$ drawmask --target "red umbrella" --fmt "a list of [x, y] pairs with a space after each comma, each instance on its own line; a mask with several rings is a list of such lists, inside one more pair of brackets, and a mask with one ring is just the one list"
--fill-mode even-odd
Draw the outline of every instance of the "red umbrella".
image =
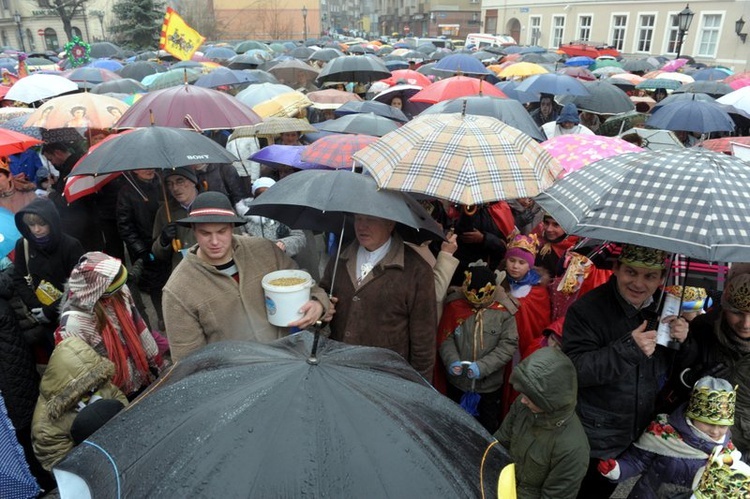
[[30, 136], [7, 129], [0, 129], [0, 156], [7, 156], [23, 152], [27, 149], [31, 147], [42, 143], [42, 141]]
[[475, 95], [483, 95], [507, 98], [505, 94], [493, 85], [480, 79], [463, 76], [456, 76], [444, 79], [430, 85], [413, 96], [410, 100], [414, 102], [424, 102], [432, 104], [446, 100]]
[[719, 152], [730, 155], [732, 154], [732, 143], [735, 143], [743, 145], [750, 146], [750, 137], [747, 136], [743, 137], [725, 137], [706, 140], [700, 143], [699, 146], [717, 152]]
[[427, 76], [413, 70], [406, 69], [402, 70], [396, 70], [391, 72], [392, 76], [389, 78], [381, 80], [391, 86], [396, 85], [401, 80], [407, 84], [412, 85], [417, 85], [423, 87], [423, 88], [428, 86], [432, 83]]
[[[75, 167], [78, 163], [77, 162], [66, 180], [63, 194], [67, 202], [70, 203], [85, 196], [98, 192], [102, 188], [117, 177], [121, 175], [121, 172], [110, 173], [101, 175], [76, 175]], [[92, 152], [102, 144], [112, 140], [119, 135], [129, 133], [133, 130], [128, 130], [118, 134], [113, 134], [108, 136], [100, 142], [89, 148], [89, 152]]]
[[305, 149], [300, 156], [300, 159], [305, 162], [319, 164], [335, 169], [351, 169], [353, 165], [352, 155], [360, 150], [377, 141], [378, 137], [364, 135], [348, 134], [323, 136]]
[[165, 127], [208, 130], [221, 129], [230, 129], [240, 126], [255, 125], [263, 120], [250, 108], [230, 95], [212, 89], [186, 85], [182, 85], [148, 93], [136, 102], [120, 119], [116, 124], [117, 129], [147, 127], [153, 124]]
[[562, 68], [557, 71], [558, 74], [564, 74], [576, 78], [587, 81], [593, 81], [597, 79], [595, 75], [588, 69], [584, 67], [578, 66], [568, 66], [563, 68]]

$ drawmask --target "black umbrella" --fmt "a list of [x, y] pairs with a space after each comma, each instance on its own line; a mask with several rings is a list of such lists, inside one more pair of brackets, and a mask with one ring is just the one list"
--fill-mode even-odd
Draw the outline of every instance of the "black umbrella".
[[353, 114], [368, 113], [372, 113], [379, 116], [403, 123], [409, 121], [408, 117], [399, 109], [381, 102], [372, 100], [368, 101], [351, 101], [344, 104], [335, 110], [334, 113], [337, 116], [341, 116]]
[[641, 59], [629, 60], [624, 61], [623, 65], [623, 69], [630, 72], [648, 72], [657, 68], [645, 58], [639, 58]]
[[146, 76], [157, 73], [166, 71], [167, 70], [164, 66], [151, 61], [136, 61], [136, 62], [128, 64], [118, 71], [116, 72], [123, 78], [129, 78], [138, 81], [142, 81]]
[[120, 134], [105, 141], [82, 157], [76, 165], [72, 173], [74, 175], [93, 175], [142, 169], [169, 169], [202, 163], [231, 163], [238, 160], [237, 158], [211, 139], [193, 131], [167, 127], [151, 126]]
[[95, 42], [90, 45], [90, 54], [89, 54], [91, 58], [118, 58], [122, 57], [122, 50], [116, 45], [112, 43], [108, 42]]
[[591, 94], [587, 96], [574, 96], [566, 95], [556, 98], [560, 104], [565, 104], [569, 102], [574, 102], [579, 110], [583, 110], [601, 114], [605, 114], [609, 115], [627, 112], [635, 109], [635, 105], [624, 91], [616, 86], [604, 81], [595, 81], [589, 82], [587, 81], [582, 83]]
[[344, 56], [343, 52], [337, 49], [331, 48], [325, 48], [314, 52], [311, 56], [309, 56], [308, 60], [327, 62], [338, 57]]
[[270, 83], [279, 84], [280, 82], [269, 72], [257, 69], [244, 69], [243, 71], [247, 72], [256, 79], [258, 83]]
[[383, 61], [377, 58], [362, 56], [345, 56], [336, 58], [328, 62], [322, 69], [317, 80], [318, 86], [325, 81], [370, 82], [387, 78], [392, 75], [385, 65]]
[[149, 89], [139, 81], [129, 78], [124, 78], [105, 82], [96, 85], [91, 89], [91, 93], [97, 94], [118, 93], [125, 94], [146, 93]]
[[734, 91], [734, 89], [729, 85], [723, 82], [706, 80], [701, 82], [700, 80], [684, 84], [673, 92], [673, 94], [688, 93], [703, 93], [715, 98], [718, 98]]
[[420, 114], [424, 115], [450, 113], [461, 113], [493, 117], [529, 135], [536, 140], [543, 142], [546, 138], [524, 107], [521, 103], [513, 99], [506, 99], [489, 96], [472, 96], [443, 101], [433, 105]]
[[92, 497], [356, 497], [364, 495], [383, 497], [502, 497], [497, 488], [500, 471], [511, 462], [508, 455], [478, 423], [450, 400], [441, 396], [396, 354], [384, 349], [350, 346], [322, 338], [315, 358], [310, 356], [314, 336], [304, 331], [267, 345], [251, 342], [224, 342], [211, 345], [175, 365], [147, 394], [116, 416], [55, 467], [83, 479]]
[[295, 58], [303, 60], [307, 60], [315, 51], [314, 49], [307, 47], [297, 47], [289, 52], [289, 55]]
[[371, 136], [380, 137], [398, 128], [399, 125], [393, 120], [379, 116], [371, 112], [367, 113], [351, 114], [332, 120], [327, 121], [322, 123], [317, 127], [319, 130], [340, 133], [372, 135]]

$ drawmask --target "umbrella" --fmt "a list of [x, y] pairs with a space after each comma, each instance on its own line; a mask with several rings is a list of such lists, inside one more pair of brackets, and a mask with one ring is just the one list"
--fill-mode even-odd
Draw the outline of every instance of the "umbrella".
[[280, 82], [290, 84], [296, 86], [304, 86], [316, 79], [319, 73], [319, 70], [297, 59], [290, 59], [279, 63], [269, 70]]
[[257, 79], [260, 84], [265, 83], [280, 84], [280, 82], [271, 74], [266, 71], [261, 70], [257, 69], [244, 69], [242, 70], [250, 74]]
[[531, 137], [496, 119], [484, 116], [456, 114], [421, 115], [355, 155], [355, 162], [364, 166], [375, 178], [381, 188], [416, 192], [466, 205], [475, 205], [500, 200], [533, 196], [550, 185], [561, 171], [560, 165]]
[[689, 75], [683, 73], [669, 72], [661, 72], [658, 77], [660, 79], [664, 79], [673, 80], [677, 81], [681, 83], [690, 83], [695, 80]]
[[300, 156], [307, 146], [303, 146], [281, 145], [273, 144], [259, 150], [250, 157], [250, 160], [274, 168], [284, 167], [288, 166], [298, 169], [320, 169], [325, 168], [325, 166], [312, 163], [308, 163], [301, 160]]
[[675, 80], [659, 78], [653, 79], [647, 79], [637, 84], [635, 88], [639, 89], [648, 90], [662, 89], [673, 90], [680, 88], [682, 85], [681, 83]]
[[358, 95], [353, 93], [334, 89], [327, 89], [318, 91], [310, 92], [306, 95], [308, 99], [313, 102], [313, 107], [320, 109], [335, 109], [339, 107], [343, 104], [351, 101], [356, 102], [361, 102], [362, 98]]
[[524, 104], [540, 101], [540, 95], [535, 93], [521, 92], [516, 89], [521, 82], [516, 80], [506, 80], [495, 84], [495, 87], [501, 90], [510, 99], [512, 99]]
[[276, 135], [288, 132], [297, 132], [304, 133], [317, 131], [317, 129], [304, 120], [294, 118], [282, 117], [268, 117], [254, 127], [256, 135]]
[[274, 117], [292, 117], [296, 115], [303, 109], [312, 105], [312, 103], [303, 93], [296, 91], [291, 91], [286, 93], [274, 96], [252, 107], [253, 111], [263, 118]]
[[111, 97], [89, 93], [77, 94], [57, 97], [47, 101], [27, 117], [26, 126], [32, 126], [49, 129], [70, 127], [75, 128], [95, 128], [102, 129], [111, 128], [129, 107], [120, 100]]
[[610, 137], [619, 135], [623, 130], [627, 130], [644, 124], [649, 115], [634, 110], [610, 116], [600, 126], [598, 130], [599, 134]]
[[308, 47], [297, 47], [290, 51], [289, 55], [295, 58], [302, 60], [307, 60], [316, 50]]
[[366, 135], [344, 135], [336, 134], [323, 137], [319, 139], [307, 147], [301, 155], [301, 160], [310, 163], [319, 164], [334, 169], [351, 169], [353, 165], [353, 161], [352, 156], [358, 151], [377, 141], [377, 137]]
[[706, 68], [694, 72], [689, 75], [696, 81], [718, 81], [723, 80], [729, 76], [727, 72], [717, 68]]
[[746, 136], [744, 137], [727, 137], [705, 140], [698, 144], [699, 146], [716, 152], [720, 152], [726, 154], [732, 154], [732, 144], [738, 144], [750, 146], [750, 136]]
[[392, 86], [398, 83], [402, 83], [424, 87], [428, 86], [432, 83], [431, 80], [424, 75], [416, 71], [407, 69], [398, 70], [392, 71], [392, 76], [382, 81]]
[[687, 100], [689, 101], [716, 102], [716, 99], [706, 94], [700, 93], [674, 93], [667, 96], [657, 103], [653, 103], [651, 111], [652, 113], [664, 106], [674, 102]]
[[658, 108], [646, 122], [647, 126], [654, 128], [677, 131], [682, 130], [691, 132], [706, 133], [718, 131], [733, 131], [735, 127], [734, 122], [727, 112], [716, 103], [700, 101], [694, 98], [674, 102]]
[[582, 80], [588, 81], [592, 81], [596, 80], [596, 76], [588, 69], [586, 67], [578, 66], [571, 66], [569, 67], [560, 68], [557, 72], [559, 74], [564, 74]]
[[106, 185], [122, 174], [120, 172], [112, 173], [94, 176], [88, 175], [70, 175], [66, 178], [63, 194], [67, 203], [71, 203], [81, 198], [98, 192]]
[[197, 81], [202, 76], [202, 71], [194, 68], [181, 68], [177, 69], [171, 69], [168, 71], [147, 76], [141, 82], [148, 87], [149, 91], [159, 90], [186, 85]]
[[622, 67], [627, 71], [632, 72], [647, 72], [653, 70], [655, 67], [648, 60], [644, 58], [639, 58], [641, 59], [627, 60], [625, 61]]
[[466, 112], [465, 114], [484, 116], [495, 118], [525, 133], [540, 142], [546, 139], [544, 135], [521, 103], [515, 100], [486, 96], [469, 96], [440, 102], [423, 111], [420, 116], [435, 114], [445, 114]]
[[212, 72], [199, 77], [193, 85], [208, 88], [214, 88], [222, 86], [230, 86], [257, 83], [258, 80], [248, 73], [241, 70], [235, 70], [222, 67], [216, 69]]
[[319, 87], [321, 82], [332, 81], [371, 82], [390, 77], [391, 73], [380, 59], [362, 56], [346, 56], [333, 59], [327, 63], [322, 69], [317, 80]]
[[372, 177], [346, 170], [318, 170], [299, 171], [284, 178], [251, 203], [247, 214], [264, 216], [279, 221], [292, 228], [328, 231], [340, 231], [350, 214], [359, 214], [383, 218], [397, 222], [403, 236], [413, 241], [421, 241], [443, 238], [443, 230], [414, 198], [403, 192], [379, 189]]
[[141, 169], [169, 169], [201, 163], [231, 163], [239, 160], [214, 141], [194, 131], [158, 126], [150, 126], [114, 136], [109, 138], [90, 150], [80, 159], [71, 172], [72, 175], [97, 175]]
[[29, 103], [53, 97], [78, 90], [77, 84], [61, 76], [49, 74], [32, 74], [17, 81], [10, 89], [4, 99]]
[[714, 81], [703, 81], [697, 80], [694, 82], [684, 84], [673, 92], [676, 94], [683, 93], [701, 93], [709, 95], [714, 98], [717, 98], [732, 92], [733, 90], [729, 85], [722, 82]]
[[666, 62], [661, 69], [664, 71], [671, 72], [675, 71], [679, 69], [689, 62], [687, 59], [679, 58], [674, 60]]
[[209, 47], [204, 53], [204, 57], [216, 61], [227, 61], [238, 54], [231, 48], [227, 47]]
[[29, 148], [42, 143], [42, 141], [34, 137], [8, 129], [0, 129], [0, 156], [8, 156], [26, 151]]
[[95, 42], [90, 45], [90, 57], [95, 58], [120, 57], [122, 56], [122, 52], [121, 48], [114, 44], [109, 42]]
[[750, 71], [746, 71], [744, 72], [736, 73], [724, 79], [724, 83], [729, 84], [732, 88], [736, 90], [742, 88], [746, 86], [750, 86]]
[[484, 95], [500, 97], [507, 97], [502, 92], [491, 84], [483, 80], [464, 76], [454, 76], [434, 83], [423, 89], [415, 95], [410, 98], [412, 102], [436, 103], [441, 101], [474, 95]]
[[730, 105], [736, 108], [744, 111], [750, 113], [750, 87], [743, 87], [717, 99], [718, 104]]
[[167, 71], [165, 67], [152, 61], [137, 61], [128, 64], [118, 71], [118, 74], [123, 78], [129, 78], [137, 81], [141, 81], [148, 75]]
[[370, 113], [399, 122], [404, 123], [410, 120], [401, 110], [381, 102], [371, 101], [348, 102], [335, 110], [334, 114], [337, 116], [342, 116], [351, 114]]
[[640, 136], [643, 141], [643, 148], [653, 151], [662, 151], [666, 150], [670, 151], [676, 148], [681, 149], [685, 147], [682, 143], [672, 131], [666, 130], [639, 128], [634, 128], [623, 131], [620, 135], [622, 136], [634, 133]]
[[337, 49], [331, 48], [325, 48], [314, 52], [314, 53], [309, 56], [308, 60], [317, 61], [327, 62], [335, 58], [344, 56], [343, 52]]
[[360, 134], [381, 137], [398, 128], [399, 124], [393, 120], [379, 116], [371, 112], [367, 113], [349, 114], [336, 119], [323, 122], [317, 125], [318, 130], [346, 134]]
[[419, 115], [425, 108], [429, 107], [429, 103], [413, 102], [409, 99], [424, 88], [416, 85], [401, 84], [397, 84], [376, 94], [371, 100], [389, 104], [396, 97], [400, 97], [403, 104], [402, 111], [411, 116]]
[[81, 67], [73, 70], [64, 76], [70, 80], [77, 83], [79, 88], [85, 88], [90, 89], [95, 85], [102, 82], [116, 80], [122, 77], [115, 72], [104, 69], [91, 67]]
[[593, 65], [589, 68], [594, 72], [599, 69], [607, 68], [608, 67], [612, 67], [622, 69], [622, 65], [618, 61], [614, 59], [605, 59], [597, 58]]
[[16, 118], [22, 117], [26, 117], [35, 110], [31, 108], [21, 107], [2, 107], [0, 110], [0, 124]]
[[123, 64], [118, 61], [110, 59], [96, 59], [89, 63], [89, 67], [104, 69], [109, 71], [116, 72], [123, 68]]
[[598, 77], [608, 77], [613, 75], [627, 73], [627, 71], [622, 68], [618, 66], [603, 66], [605, 67], [600, 67], [596, 69], [592, 70], [592, 74]]
[[554, 95], [563, 95], [586, 96], [590, 95], [589, 92], [582, 82], [570, 76], [550, 73], [531, 76], [516, 86], [516, 90], [521, 92], [536, 93], [542, 93]]
[[247, 88], [243, 90], [236, 95], [236, 99], [249, 107], [253, 107], [263, 103], [276, 96], [287, 94], [291, 92], [295, 92], [295, 90], [286, 85], [278, 83], [260, 83]]
[[[34, 477], [31, 473], [25, 456], [23, 447], [18, 443], [16, 430], [8, 414], [2, 394], [0, 397], [0, 455], [2, 459], [0, 463], [0, 490], [10, 498], [29, 498], [38, 497], [41, 491]], [[3, 213], [8, 211], [2, 208]], [[12, 213], [8, 212], [12, 219]]]
[[271, 51], [271, 47], [264, 43], [259, 41], [253, 40], [247, 40], [237, 44], [234, 48], [234, 50], [237, 54], [241, 54], [246, 52], [250, 50], [263, 50], [269, 52]]
[[279, 497], [290, 495], [325, 497], [353, 497], [370, 490], [384, 497], [510, 496], [498, 489], [498, 475], [511, 460], [504, 449], [470, 416], [429, 386], [397, 355], [388, 350], [346, 345], [321, 337], [315, 357], [310, 359], [314, 335], [304, 331], [267, 345], [249, 342], [216, 343], [177, 364], [149, 394], [123, 411], [61, 462], [56, 469], [77, 475], [90, 490], [91, 497], [128, 497], [152, 497], [182, 494], [221, 497]]
[[193, 129], [194, 125], [202, 130], [229, 129], [239, 126], [253, 125], [261, 121], [260, 117], [249, 108], [235, 98], [219, 91], [187, 85], [183, 85], [147, 93], [128, 110], [117, 123], [117, 129], [147, 127], [154, 123], [161, 126]]
[[750, 174], [745, 163], [736, 158], [700, 148], [672, 149], [669, 154], [657, 151], [627, 154], [603, 159], [567, 176], [536, 198], [536, 202], [549, 212], [568, 233], [604, 240], [635, 244], [681, 254], [701, 260], [729, 262], [750, 261], [750, 235], [745, 226], [750, 203], [746, 195], [750, 186]]
[[547, 69], [538, 64], [525, 62], [517, 62], [506, 67], [496, 75], [499, 77], [504, 78], [525, 77], [537, 74], [541, 74], [548, 73]]
[[550, 153], [561, 165], [563, 169], [561, 176], [580, 169], [599, 160], [613, 156], [634, 152], [643, 152], [641, 148], [631, 143], [616, 137], [607, 137], [595, 135], [587, 135], [576, 134], [572, 135], [563, 135], [554, 137], [542, 143], [542, 147]]
[[442, 73], [454, 75], [458, 74], [475, 75], [487, 75], [492, 73], [479, 60], [467, 54], [452, 54], [439, 60], [434, 66], [434, 70]]
[[148, 91], [147, 87], [142, 84], [138, 81], [128, 78], [122, 78], [120, 79], [101, 83], [96, 85], [91, 89], [91, 93], [96, 94], [105, 94], [112, 93], [127, 94], [144, 93]]
[[596, 61], [592, 58], [584, 56], [577, 56], [567, 59], [564, 63], [564, 65], [569, 66], [574, 66], [587, 67], [593, 65]]
[[573, 102], [579, 110], [587, 111], [599, 114], [617, 114], [629, 111], [634, 110], [635, 106], [626, 93], [619, 88], [605, 81], [595, 81], [591, 82], [582, 82], [590, 93], [590, 96], [563, 96], [557, 99], [561, 104]]

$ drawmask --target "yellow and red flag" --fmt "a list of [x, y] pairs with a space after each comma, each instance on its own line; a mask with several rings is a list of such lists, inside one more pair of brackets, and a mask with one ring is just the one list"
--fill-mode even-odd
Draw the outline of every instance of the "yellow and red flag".
[[190, 60], [196, 51], [206, 39], [187, 24], [173, 9], [168, 7], [164, 19], [163, 25], [161, 31], [159, 48], [165, 50], [172, 55], [181, 60]]

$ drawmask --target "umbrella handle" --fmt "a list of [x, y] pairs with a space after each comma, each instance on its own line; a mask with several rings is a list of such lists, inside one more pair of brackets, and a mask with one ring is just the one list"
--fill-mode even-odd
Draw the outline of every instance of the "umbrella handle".
[[180, 252], [182, 248], [182, 244], [180, 239], [176, 239], [172, 240], [172, 247], [175, 253]]

